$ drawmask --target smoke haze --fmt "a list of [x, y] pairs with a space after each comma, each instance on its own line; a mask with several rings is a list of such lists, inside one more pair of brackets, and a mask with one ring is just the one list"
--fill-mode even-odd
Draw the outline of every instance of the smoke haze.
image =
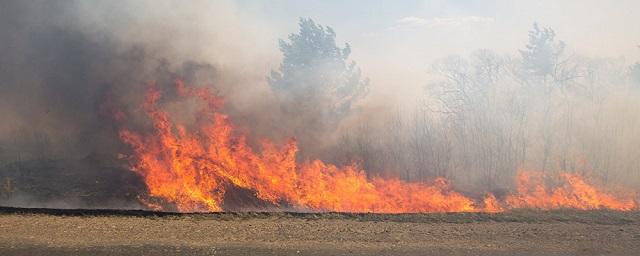
[[[405, 1], [393, 4], [386, 1], [150, 1], [0, 1], [0, 167], [8, 187], [20, 185], [26, 178], [7, 178], [20, 170], [44, 168], [42, 180], [62, 169], [88, 175], [78, 183], [85, 187], [95, 179], [105, 182], [103, 191], [117, 191], [98, 200], [117, 201], [111, 207], [134, 207], [142, 183], [117, 160], [118, 155], [131, 150], [118, 139], [118, 122], [113, 118], [114, 108], [125, 112], [132, 130], [149, 130], [149, 122], [139, 110], [146, 89], [151, 83], [169, 92], [163, 103], [175, 119], [192, 125], [196, 118], [190, 115], [196, 103], [173, 103], [175, 79], [180, 79], [190, 86], [210, 87], [226, 99], [225, 111], [248, 135], [253, 147], [264, 137], [282, 143], [292, 136], [300, 141], [301, 161], [317, 158], [336, 164], [356, 163], [368, 170], [368, 175], [392, 176], [412, 181], [423, 181], [442, 176], [453, 180], [455, 186], [471, 191], [503, 191], [510, 188], [518, 169], [587, 172], [609, 184], [640, 185], [640, 107], [640, 65], [640, 32], [637, 1], [604, 2], [600, 1], [476, 1]], [[313, 19], [317, 24], [333, 28], [338, 49], [348, 51], [346, 62], [355, 61], [369, 92], [360, 96], [340, 119], [317, 111], [319, 104], [293, 114], [286, 109], [298, 109], [302, 103], [287, 103], [268, 81], [272, 71], [282, 70], [283, 57], [281, 40], [291, 42], [290, 34], [299, 33], [300, 17]], [[14, 205], [43, 200], [59, 207], [73, 207], [87, 202], [56, 204], [54, 199], [23, 188], [19, 194], [2, 201]], [[536, 28], [553, 30], [548, 52], [531, 51], [531, 33]], [[299, 81], [318, 79], [305, 74]], [[32, 163], [45, 160], [60, 161], [46, 164]], [[549, 54], [550, 64], [538, 57]]]

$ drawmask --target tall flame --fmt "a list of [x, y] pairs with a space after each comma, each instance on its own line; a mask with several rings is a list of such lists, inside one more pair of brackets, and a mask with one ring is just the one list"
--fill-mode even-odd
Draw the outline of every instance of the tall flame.
[[[124, 128], [120, 130], [120, 138], [134, 150], [133, 170], [142, 176], [148, 188], [149, 195], [174, 205], [180, 212], [208, 211], [222, 211], [225, 194], [228, 187], [238, 187], [253, 191], [258, 199], [277, 205], [285, 205], [300, 209], [319, 211], [400, 213], [405, 212], [499, 212], [506, 209], [528, 207], [547, 209], [570, 207], [580, 209], [604, 208], [620, 210], [638, 209], [632, 196], [620, 199], [600, 191], [586, 182], [579, 175], [563, 174], [570, 187], [549, 191], [537, 183], [532, 185], [530, 176], [523, 172], [518, 178], [518, 189], [516, 194], [508, 196], [502, 204], [495, 196], [488, 194], [481, 203], [452, 190], [446, 179], [438, 178], [431, 183], [406, 182], [396, 178], [386, 179], [378, 177], [368, 178], [364, 171], [355, 165], [340, 167], [317, 160], [309, 161], [300, 164], [296, 162], [297, 145], [293, 138], [281, 148], [266, 140], [261, 142], [261, 152], [256, 152], [248, 145], [246, 136], [238, 131], [227, 115], [220, 112], [224, 100], [204, 88], [187, 87], [180, 81], [176, 81], [176, 87], [179, 95], [184, 98], [197, 98], [207, 104], [199, 111], [200, 124], [189, 131], [184, 125], [172, 123], [167, 113], [159, 108], [158, 102], [162, 92], [153, 86], [148, 90], [143, 108], [152, 121], [154, 129], [150, 134], [143, 135]], [[165, 206], [142, 200], [150, 209], [163, 210]]]

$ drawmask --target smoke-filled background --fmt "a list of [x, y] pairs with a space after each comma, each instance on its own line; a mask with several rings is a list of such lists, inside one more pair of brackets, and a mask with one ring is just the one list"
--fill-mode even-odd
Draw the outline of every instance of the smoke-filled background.
[[165, 105], [177, 120], [188, 123], [195, 120], [189, 114], [193, 106], [171, 102], [174, 80], [183, 79], [188, 85], [211, 87], [227, 99], [225, 110], [254, 143], [264, 137], [281, 143], [294, 136], [300, 145], [300, 161], [318, 158], [337, 164], [358, 163], [371, 175], [396, 176], [409, 181], [427, 181], [439, 176], [450, 178], [457, 189], [464, 191], [500, 191], [509, 189], [518, 168], [554, 173], [560, 170], [590, 174], [610, 184], [640, 185], [640, 48], [640, 19], [632, 12], [640, 7], [635, 1], [604, 2], [600, 1], [471, 1], [186, 1], [4, 1], [0, 1], [0, 202], [5, 205], [67, 207], [138, 207], [136, 196], [144, 192], [144, 183], [117, 158], [130, 149], [119, 140], [113, 113], [115, 108], [127, 113], [128, 124], [141, 131], [150, 125], [139, 108], [149, 84], [168, 89]]

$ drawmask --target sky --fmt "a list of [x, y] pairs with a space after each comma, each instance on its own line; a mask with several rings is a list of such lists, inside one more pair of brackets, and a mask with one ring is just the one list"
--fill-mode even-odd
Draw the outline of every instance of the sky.
[[374, 97], [399, 97], [403, 99], [410, 95], [414, 95], [427, 83], [429, 70], [434, 61], [452, 55], [466, 55], [478, 49], [490, 49], [502, 54], [514, 54], [526, 44], [528, 32], [535, 21], [544, 27], [552, 27], [556, 32], [557, 38], [567, 43], [569, 53], [614, 58], [623, 58], [630, 63], [640, 60], [640, 17], [633, 12], [640, 10], [640, 1], [627, 0], [609, 1], [586, 0], [538, 1], [479, 0], [425, 1], [410, 0], [404, 1], [348, 1], [326, 0], [291, 1], [279, 0], [270, 1], [250, 0], [241, 0], [235, 3], [238, 12], [272, 28], [274, 38], [285, 38], [288, 34], [297, 30], [297, 19], [302, 16], [314, 19], [317, 23], [332, 27], [336, 31], [338, 42], [347, 42], [353, 47], [352, 59], [356, 61], [371, 80]]
[[265, 77], [269, 75], [270, 70], [277, 69], [282, 57], [278, 47], [278, 40], [298, 31], [298, 18], [311, 18], [321, 25], [332, 27], [336, 31], [338, 44], [350, 43], [352, 51], [351, 58], [361, 67], [363, 74], [371, 80], [371, 92], [367, 99], [378, 102], [382, 99], [406, 104], [409, 108], [424, 96], [424, 88], [429, 82], [433, 62], [451, 55], [466, 56], [479, 49], [489, 49], [501, 54], [517, 55], [527, 42], [527, 33], [535, 22], [555, 30], [558, 38], [568, 44], [567, 53], [574, 54], [623, 59], [629, 64], [640, 60], [640, 17], [633, 12], [640, 9], [640, 1], [628, 0], [605, 1], [591, 0], [539, 0], [519, 1], [497, 0], [412, 0], [394, 1], [372, 0], [306, 0], [302, 1], [284, 0], [219, 0], [215, 1], [195, 0], [186, 4], [182, 1], [149, 1], [78, 2], [78, 12], [83, 18], [89, 32], [101, 26], [128, 41], [150, 42], [160, 52], [170, 53], [172, 60], [178, 55], [185, 59], [194, 59], [210, 63], [223, 70], [238, 72], [240, 77], [251, 77], [250, 82], [261, 83], [264, 90], [255, 92], [259, 95], [267, 89]]

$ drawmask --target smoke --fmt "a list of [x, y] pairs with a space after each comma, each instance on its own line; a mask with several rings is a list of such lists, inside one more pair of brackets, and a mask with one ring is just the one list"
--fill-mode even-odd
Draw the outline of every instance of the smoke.
[[[0, 113], [3, 117], [0, 128], [0, 181], [15, 189], [4, 190], [5, 203], [15, 205], [42, 205], [56, 199], [79, 202], [66, 205], [97, 207], [120, 207], [122, 203], [103, 205], [95, 204], [107, 200], [85, 194], [111, 195], [113, 200], [135, 205], [136, 197], [144, 187], [123, 162], [117, 159], [119, 154], [129, 152], [130, 148], [122, 143], [118, 136], [119, 121], [113, 119], [115, 111], [123, 111], [129, 129], [144, 130], [149, 128], [149, 121], [140, 108], [146, 89], [150, 86], [157, 86], [165, 93], [162, 103], [176, 121], [189, 125], [196, 121], [193, 104], [180, 104], [172, 102], [175, 93], [174, 82], [178, 78], [190, 86], [208, 87], [225, 97], [225, 110], [240, 127], [252, 127], [245, 130], [252, 145], [257, 145], [260, 139], [270, 138], [281, 144], [295, 135], [291, 127], [305, 130], [297, 119], [285, 115], [267, 83], [267, 74], [277, 66], [282, 56], [278, 49], [278, 36], [269, 26], [243, 14], [232, 1], [194, 1], [187, 4], [181, 1], [115, 1], [96, 3], [81, 1], [1, 1], [0, 6], [0, 32], [3, 36], [3, 46], [0, 50]], [[93, 190], [85, 180], [94, 180], [109, 184]], [[65, 182], [46, 182], [46, 177], [69, 177]], [[29, 172], [33, 179], [17, 178], [24, 169], [37, 171]], [[66, 168], [62, 166], [81, 164], [82, 168]], [[314, 151], [311, 144], [305, 151]], [[121, 190], [112, 190], [117, 187], [125, 187]], [[63, 188], [77, 191], [65, 192]]]
[[[118, 154], [128, 150], [119, 140], [112, 110], [117, 109], [127, 114], [129, 125], [142, 129], [149, 123], [141, 116], [139, 108], [147, 87], [154, 85], [172, 92], [175, 79], [182, 79], [190, 85], [214, 87], [219, 93], [233, 99], [226, 106], [245, 125], [260, 119], [254, 108], [268, 109], [269, 92], [264, 85], [268, 64], [274, 58], [265, 50], [268, 45], [258, 39], [261, 29], [249, 25], [235, 15], [233, 3], [218, 2], [214, 5], [205, 1], [183, 4], [179, 1], [158, 2], [154, 1], [89, 3], [84, 1], [1, 1], [0, 6], [0, 32], [2, 39], [0, 66], [0, 160], [4, 195], [12, 194], [4, 203], [15, 205], [40, 205], [58, 200], [84, 202], [64, 204], [95, 207], [97, 202], [119, 207], [124, 204], [106, 202], [121, 200], [135, 205], [135, 196], [143, 186], [125, 166], [116, 160]], [[177, 118], [188, 120], [188, 106], [173, 106]], [[88, 185], [87, 181], [104, 182], [105, 186]], [[91, 192], [102, 196], [82, 195]], [[48, 177], [59, 177], [47, 182]], [[105, 194], [114, 198], [102, 198]], [[166, 95], [169, 102], [172, 95]]]
[[[630, 85], [628, 60], [596, 57], [575, 53], [597, 48], [594, 53], [628, 53], [633, 33], [623, 37], [623, 26], [616, 27], [610, 34], [617, 45], [625, 45], [624, 51], [601, 49], [607, 38], [599, 38], [598, 43], [588, 43], [583, 34], [588, 25], [573, 32], [567, 19], [533, 15], [538, 7], [533, 6], [526, 18], [509, 27], [515, 16], [491, 17], [451, 13], [430, 19], [414, 13], [385, 17], [385, 22], [371, 22], [376, 29], [342, 24], [345, 20], [307, 12], [291, 12], [274, 21], [255, 9], [280, 10], [281, 3], [210, 1], [35, 1], [0, 1], [0, 183], [3, 187], [23, 189], [6, 202], [17, 205], [38, 205], [38, 201], [54, 202], [51, 196], [68, 197], [65, 191], [52, 186], [82, 187], [73, 203], [61, 204], [66, 207], [82, 205], [96, 206], [82, 197], [92, 180], [99, 181], [97, 194], [110, 194], [113, 207], [130, 207], [143, 185], [116, 157], [130, 149], [119, 140], [112, 110], [125, 111], [128, 127], [137, 130], [148, 129], [149, 122], [139, 108], [148, 85], [155, 85], [167, 92], [162, 102], [176, 120], [188, 124], [196, 120], [192, 115], [193, 105], [172, 103], [173, 81], [181, 78], [187, 85], [210, 87], [226, 98], [225, 112], [248, 133], [251, 145], [256, 145], [258, 139], [269, 138], [280, 144], [292, 136], [316, 136], [300, 147], [305, 159], [319, 157], [334, 163], [359, 162], [371, 175], [398, 176], [406, 180], [426, 180], [443, 175], [469, 190], [506, 189], [518, 168], [579, 171], [592, 170], [605, 180], [639, 184], [637, 143], [638, 139], [637, 88]], [[297, 113], [307, 119], [291, 117], [268, 85], [268, 74], [277, 68], [283, 57], [278, 48], [278, 40], [294, 32], [298, 16], [322, 17], [316, 22], [335, 28], [338, 43], [351, 42], [352, 56], [362, 69], [362, 77], [371, 77], [371, 93], [355, 105], [356, 110], [330, 130], [312, 134], [315, 108]], [[549, 85], [522, 78], [523, 58], [517, 49], [525, 49], [527, 33], [535, 18], [548, 18], [549, 23], [559, 26], [557, 38], [568, 41], [562, 69], [573, 76], [563, 89], [539, 95], [534, 87]], [[45, 182], [50, 175], [62, 177], [84, 177], [67, 183]], [[464, 90], [463, 100], [441, 95], [449, 89]], [[50, 193], [46, 196], [31, 192], [25, 185], [34, 183]], [[33, 180], [13, 177], [26, 169], [36, 169]], [[616, 5], [597, 15], [609, 17], [621, 7]], [[364, 15], [345, 15], [363, 23]], [[485, 69], [496, 66], [496, 73], [488, 74]], [[349, 7], [360, 12], [368, 6]], [[444, 58], [443, 53], [458, 55]]]
[[112, 121], [99, 113], [101, 106], [108, 97], [114, 104], [132, 111], [139, 103], [144, 90], [150, 83], [169, 84], [176, 78], [184, 78], [188, 83], [204, 86], [214, 86], [222, 94], [235, 99], [230, 108], [248, 108], [243, 104], [269, 92], [257, 84], [264, 79], [267, 54], [259, 53], [261, 44], [251, 32], [259, 29], [249, 27], [233, 15], [233, 5], [219, 2], [214, 6], [204, 1], [185, 4], [169, 1], [89, 3], [82, 1], [51, 2], [47, 1], [3, 1], [1, 11], [3, 41], [1, 66], [0, 109], [4, 118], [0, 130], [0, 140], [5, 158], [53, 157], [81, 156], [92, 153], [113, 153], [119, 144], [113, 137]]

